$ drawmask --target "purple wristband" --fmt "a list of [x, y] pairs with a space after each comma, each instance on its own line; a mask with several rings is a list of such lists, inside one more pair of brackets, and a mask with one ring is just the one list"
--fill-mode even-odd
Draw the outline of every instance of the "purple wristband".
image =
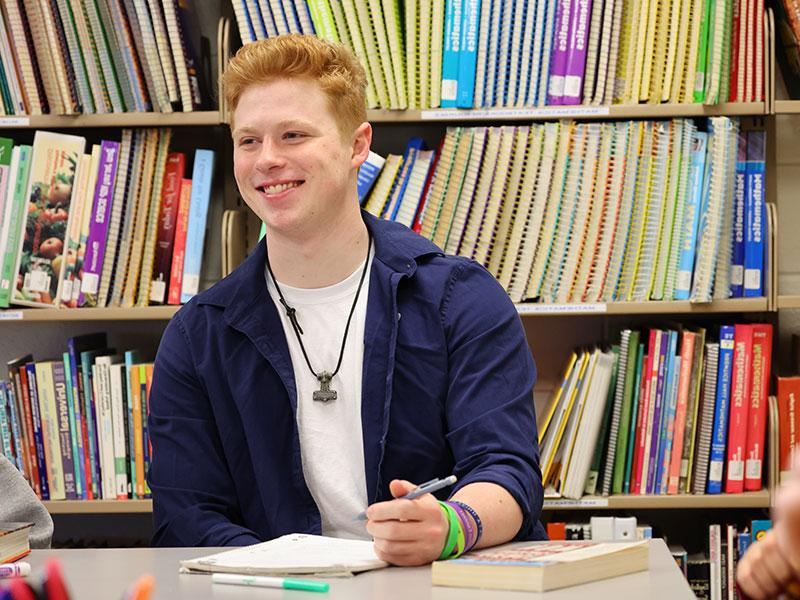
[[458, 517], [465, 534], [465, 543], [463, 553], [468, 551], [473, 547], [477, 540], [476, 532], [470, 518], [460, 505], [452, 501], [448, 501], [447, 504], [453, 508]]
[[451, 499], [450, 503], [456, 505], [461, 508], [468, 513], [473, 519], [475, 523], [477, 529], [477, 533], [474, 545], [478, 543], [482, 536], [483, 530], [482, 523], [480, 518], [475, 510], [470, 506], [465, 503]]

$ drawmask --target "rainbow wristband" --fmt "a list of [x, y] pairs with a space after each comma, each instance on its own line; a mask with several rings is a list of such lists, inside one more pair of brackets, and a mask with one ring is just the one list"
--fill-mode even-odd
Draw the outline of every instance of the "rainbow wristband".
[[457, 545], [459, 536], [461, 536], [462, 550], [463, 548], [463, 533], [457, 516], [454, 509], [446, 503], [439, 501], [439, 506], [444, 513], [448, 521], [449, 526], [448, 533], [444, 546], [438, 560], [444, 560], [450, 557]]

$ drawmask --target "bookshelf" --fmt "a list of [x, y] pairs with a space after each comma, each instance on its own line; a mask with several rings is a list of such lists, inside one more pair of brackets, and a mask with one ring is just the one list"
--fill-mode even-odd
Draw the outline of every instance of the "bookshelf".
[[[368, 119], [379, 126], [407, 131], [429, 131], [448, 124], [476, 123], [487, 124], [527, 123], [571, 119], [583, 121], [686, 118], [715, 116], [768, 117], [772, 114], [800, 114], [800, 102], [773, 101], [773, 86], [767, 85], [765, 102], [706, 104], [651, 104], [526, 108], [393, 110], [383, 109], [368, 111]], [[570, 341], [599, 341], [611, 320], [618, 322], [628, 318], [663, 322], [679, 316], [706, 317], [745, 315], [749, 318], [766, 315], [779, 308], [800, 308], [800, 296], [778, 296], [774, 285], [768, 285], [768, 295], [762, 298], [722, 300], [701, 304], [686, 302], [615, 302], [592, 304], [517, 304], [532, 346], [540, 350], [559, 335], [562, 327], [569, 332]], [[172, 306], [67, 310], [12, 309], [0, 312], [0, 332], [21, 332], [17, 325], [31, 324], [32, 335], [38, 339], [51, 337], [54, 350], [63, 344], [65, 331], [76, 324], [90, 327], [107, 326], [110, 330], [136, 328], [140, 321], [160, 329], [179, 308]], [[183, 113], [130, 113], [66, 116], [0, 117], [0, 130], [67, 129], [108, 129], [151, 127], [183, 127], [186, 133], [200, 141], [209, 129], [225, 126], [230, 117], [224, 102], [218, 110]], [[639, 510], [703, 509], [715, 511], [740, 508], [760, 510], [770, 507], [770, 493], [767, 489], [743, 494], [695, 496], [691, 495], [661, 496], [644, 495], [590, 496], [578, 501], [562, 500], [545, 500], [545, 518], [548, 511]], [[79, 515], [91, 518], [124, 514], [147, 514], [153, 510], [150, 500], [100, 500], [96, 501], [50, 501], [45, 504], [53, 515]], [[235, 193], [229, 154], [224, 151], [219, 155], [225, 171], [224, 191], [220, 194], [226, 207], [233, 206]], [[564, 352], [555, 360], [539, 359], [541, 381], [551, 381], [559, 375]], [[220, 28], [219, 68], [230, 53], [228, 24]], [[772, 77], [774, 65], [769, 51], [766, 55], [768, 79]], [[224, 13], [231, 17], [230, 2], [220, 2]], [[776, 262], [771, 257], [768, 263], [772, 283]], [[540, 324], [548, 330], [548, 336], [538, 337]], [[586, 327], [587, 319], [572, 318], [592, 316], [592, 326]], [[218, 247], [212, 247], [211, 253], [219, 253]]]

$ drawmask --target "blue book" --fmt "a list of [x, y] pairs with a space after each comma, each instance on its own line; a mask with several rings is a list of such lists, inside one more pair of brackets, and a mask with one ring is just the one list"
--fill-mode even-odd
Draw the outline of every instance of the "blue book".
[[3, 445], [0, 449], [7, 459], [13, 463], [14, 462], [11, 438], [11, 429], [6, 406], [8, 402], [7, 393], [6, 382], [0, 380], [0, 441]]
[[88, 479], [86, 471], [86, 457], [89, 451], [85, 447], [82, 433], [83, 422], [86, 418], [84, 410], [85, 404], [81, 398], [80, 391], [85, 389], [79, 381], [81, 353], [87, 350], [103, 348], [107, 346], [107, 333], [101, 332], [70, 337], [67, 341], [67, 351], [64, 355], [64, 363], [68, 371], [67, 395], [71, 408], [70, 419], [73, 430], [76, 434], [73, 446], [73, 452], [76, 467], [75, 471], [76, 487], [80, 481], [80, 491], [82, 499], [89, 499], [87, 485]]
[[441, 108], [455, 108], [458, 94], [459, 60], [460, 56], [462, 3], [468, 0], [446, 0], [446, 9], [444, 31], [444, 44], [442, 60], [441, 87]]
[[31, 362], [25, 365], [26, 376], [29, 392], [33, 432], [36, 451], [36, 458], [39, 475], [41, 498], [43, 500], [50, 500], [49, 489], [42, 431], [42, 425], [39, 408], [38, 395], [35, 368], [35, 363]]
[[[359, 169], [357, 177], [357, 189], [359, 204], [363, 204], [364, 201], [377, 178], [385, 162], [384, 158], [370, 150], [367, 160], [363, 163]], [[264, 236], [265, 228], [262, 223], [262, 233], [260, 237]]]
[[642, 484], [648, 494], [653, 493], [655, 480], [657, 458], [659, 454], [660, 436], [667, 379], [666, 370], [668, 361], [669, 331], [663, 330], [661, 334], [658, 361], [658, 371], [656, 383], [656, 392], [653, 411], [653, 419], [650, 430], [651, 434], [646, 480]]
[[764, 244], [765, 227], [764, 223], [766, 210], [764, 195], [765, 154], [765, 145], [766, 131], [747, 131], [747, 169], [745, 199], [745, 237], [744, 260], [744, 297], [760, 297], [764, 295], [763, 280], [765, 242]]
[[737, 533], [737, 542], [738, 554], [739, 560], [743, 556], [751, 544], [752, 542], [751, 534], [747, 528], [742, 532]]
[[739, 132], [738, 139], [737, 158], [735, 171], [733, 241], [731, 276], [731, 297], [742, 297], [744, 290], [744, 260], [745, 200], [747, 157], [747, 137], [745, 132]]
[[758, 541], [772, 528], [772, 523], [771, 519], [757, 519], [751, 521], [751, 543]]
[[706, 490], [708, 494], [718, 494], [722, 492], [727, 441], [729, 408], [731, 391], [731, 381], [734, 347], [734, 325], [722, 325], [719, 336], [720, 342], [719, 358], [712, 438], [709, 461], [709, 470]]
[[404, 153], [399, 175], [395, 179], [389, 195], [389, 202], [386, 203], [384, 210], [390, 210], [389, 215], [381, 214], [381, 217], [394, 221], [403, 198], [418, 151], [424, 147], [424, 140], [418, 137], [414, 137], [407, 143]]
[[698, 226], [702, 209], [704, 192], [706, 153], [708, 137], [707, 133], [698, 131], [693, 134], [691, 145], [691, 160], [684, 217], [684, 225], [681, 237], [681, 245], [677, 278], [674, 296], [674, 300], [688, 300], [691, 292], [695, 254], [695, 250], [698, 234]]
[[12, 440], [15, 447], [15, 459], [17, 467], [20, 472], [24, 472], [23, 459], [23, 440], [20, 419], [22, 418], [17, 411], [17, 400], [13, 383], [9, 380], [6, 384], [6, 392], [9, 409], [9, 415]]
[[207, 149], [197, 149], [195, 155], [192, 176], [192, 183], [188, 223], [181, 295], [181, 303], [186, 303], [199, 291], [200, 275], [208, 209], [211, 192], [211, 187], [214, 165], [215, 152]]
[[669, 463], [671, 455], [675, 417], [677, 405], [677, 391], [681, 361], [677, 353], [677, 344], [679, 335], [677, 331], [669, 331], [669, 342], [667, 360], [667, 370], [665, 380], [665, 391], [663, 407], [662, 411], [664, 415], [661, 422], [660, 443], [654, 491], [658, 494], [665, 494], [667, 490]]
[[477, 47], [479, 36], [479, 26], [481, 7], [481, 0], [463, 0], [462, 8], [460, 52], [458, 60], [458, 77], [456, 107], [467, 109], [474, 107], [474, 92], [476, 75], [477, 55]]

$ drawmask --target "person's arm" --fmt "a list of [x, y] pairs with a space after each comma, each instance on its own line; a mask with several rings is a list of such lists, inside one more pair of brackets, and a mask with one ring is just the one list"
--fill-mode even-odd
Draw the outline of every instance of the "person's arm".
[[[443, 322], [448, 343], [450, 381], [447, 400], [448, 441], [456, 461], [454, 472], [460, 478], [451, 499], [463, 502], [475, 510], [483, 524], [483, 534], [476, 547], [485, 547], [531, 536], [538, 520], [543, 498], [532, 392], [535, 379], [535, 370], [528, 345], [516, 311], [505, 292], [487, 272], [473, 263], [464, 263], [455, 274], [442, 305]], [[448, 530], [448, 523], [434, 497], [429, 494], [412, 501], [396, 500], [374, 504], [368, 508], [367, 531], [374, 536], [376, 551], [381, 558], [398, 565], [424, 564], [436, 559], [442, 551]], [[413, 483], [395, 480], [389, 488], [396, 499], [414, 488]]]
[[53, 522], [51, 516], [25, 480], [17, 468], [0, 452], [0, 490], [2, 490], [2, 500], [0, 504], [0, 521], [9, 522], [32, 522], [34, 525], [30, 534], [30, 547], [36, 549], [49, 548], [53, 532]]
[[148, 478], [153, 497], [154, 529], [153, 546], [226, 546], [255, 544], [261, 541], [254, 532], [236, 523], [241, 517], [234, 484], [229, 471], [209, 398], [198, 374], [188, 337], [178, 313], [165, 330], [156, 358], [150, 400], [149, 430], [153, 452]]

